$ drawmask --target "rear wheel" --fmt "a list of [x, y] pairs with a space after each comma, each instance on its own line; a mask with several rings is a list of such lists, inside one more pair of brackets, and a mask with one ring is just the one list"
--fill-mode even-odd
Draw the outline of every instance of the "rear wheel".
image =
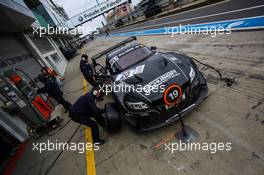
[[106, 115], [105, 114], [106, 118], [106, 128], [108, 132], [113, 133], [119, 131], [121, 128], [121, 117], [117, 107], [117, 104], [115, 103], [109, 103], [105, 105]]

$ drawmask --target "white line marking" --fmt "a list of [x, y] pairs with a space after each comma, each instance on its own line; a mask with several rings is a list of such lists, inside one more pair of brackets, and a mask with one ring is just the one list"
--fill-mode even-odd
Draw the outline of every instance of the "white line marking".
[[194, 24], [190, 24], [184, 25], [182, 26], [189, 26], [187, 25], [194, 26], [200, 25], [203, 24], [201, 25], [216, 23], [227, 22], [237, 20], [243, 20], [257, 18], [264, 17], [264, 15], [259, 16], [249, 17], [243, 18], [239, 18], [227, 20], [218, 21], [208, 22]]
[[204, 8], [208, 8], [208, 7], [217, 5], [229, 2], [231, 0], [228, 0], [224, 1], [208, 5], [197, 8], [192, 9], [185, 11], [180, 12], [175, 14], [170, 15], [155, 19], [156, 20], [162, 19], [167, 17], [176, 16], [180, 14], [189, 13], [190, 12], [199, 10]]
[[[187, 13], [189, 12], [198, 10], [212, 6], [213, 6], [229, 2], [231, 0], [227, 0], [220, 2], [216, 3], [203, 6], [198, 8], [192, 9], [185, 11], [174, 14], [168, 15], [169, 16], [159, 17], [160, 18], [150, 20], [150, 22], [154, 22], [161, 19], [168, 18], [174, 16], [176, 16], [180, 14]], [[132, 26], [125, 26], [127, 27], [123, 27], [121, 30], [131, 27]]]

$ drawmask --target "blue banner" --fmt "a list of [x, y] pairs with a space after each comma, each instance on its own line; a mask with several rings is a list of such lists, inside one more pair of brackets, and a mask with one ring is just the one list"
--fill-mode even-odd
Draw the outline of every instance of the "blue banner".
[[224, 32], [229, 32], [232, 30], [237, 30], [242, 29], [240, 30], [247, 29], [253, 29], [264, 28], [264, 16], [256, 16], [258, 17], [243, 18], [239, 19], [229, 20], [217, 22], [205, 23], [199, 24], [183, 25], [166, 27], [162, 28], [145, 30], [137, 31], [122, 33], [113, 34], [110, 36], [135, 36], [156, 35], [165, 35], [184, 34], [194, 34], [198, 32], [209, 32], [217, 30], [219, 33], [219, 31]]

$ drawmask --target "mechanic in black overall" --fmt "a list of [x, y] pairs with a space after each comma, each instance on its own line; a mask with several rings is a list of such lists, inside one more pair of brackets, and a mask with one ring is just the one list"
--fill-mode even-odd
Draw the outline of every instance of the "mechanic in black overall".
[[81, 57], [80, 65], [80, 69], [83, 75], [87, 82], [88, 82], [94, 87], [98, 87], [99, 85], [96, 81], [94, 75], [94, 73], [92, 67], [88, 62], [88, 55], [84, 54]]
[[[98, 96], [98, 91], [92, 91], [94, 92], [89, 92], [86, 94], [82, 96], [71, 106], [69, 116], [75, 122], [83, 124], [91, 128], [92, 132], [93, 140], [94, 143], [98, 143], [100, 145], [104, 144], [105, 140], [100, 139], [99, 134], [99, 129], [97, 123], [98, 122], [104, 129], [105, 125], [105, 118], [101, 115], [106, 112], [105, 111], [104, 109], [101, 109], [97, 107], [95, 101]], [[96, 120], [97, 121], [95, 121], [91, 119], [92, 117]]]
[[41, 74], [39, 77], [39, 79], [44, 85], [44, 87], [37, 90], [37, 94], [46, 93], [51, 97], [53, 97], [59, 104], [63, 105], [63, 107], [67, 110], [65, 111], [69, 111], [71, 104], [63, 98], [63, 93], [56, 82], [50, 78], [45, 76]]

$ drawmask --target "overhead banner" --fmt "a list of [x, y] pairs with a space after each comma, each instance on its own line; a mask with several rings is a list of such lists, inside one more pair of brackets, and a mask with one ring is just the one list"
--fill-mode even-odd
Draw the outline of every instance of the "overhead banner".
[[89, 9], [71, 18], [70, 19], [71, 25], [72, 23], [75, 27], [80, 25], [104, 13], [105, 13], [110, 10], [122, 4], [127, 2], [127, 0], [108, 0], [103, 2], [99, 5]]

